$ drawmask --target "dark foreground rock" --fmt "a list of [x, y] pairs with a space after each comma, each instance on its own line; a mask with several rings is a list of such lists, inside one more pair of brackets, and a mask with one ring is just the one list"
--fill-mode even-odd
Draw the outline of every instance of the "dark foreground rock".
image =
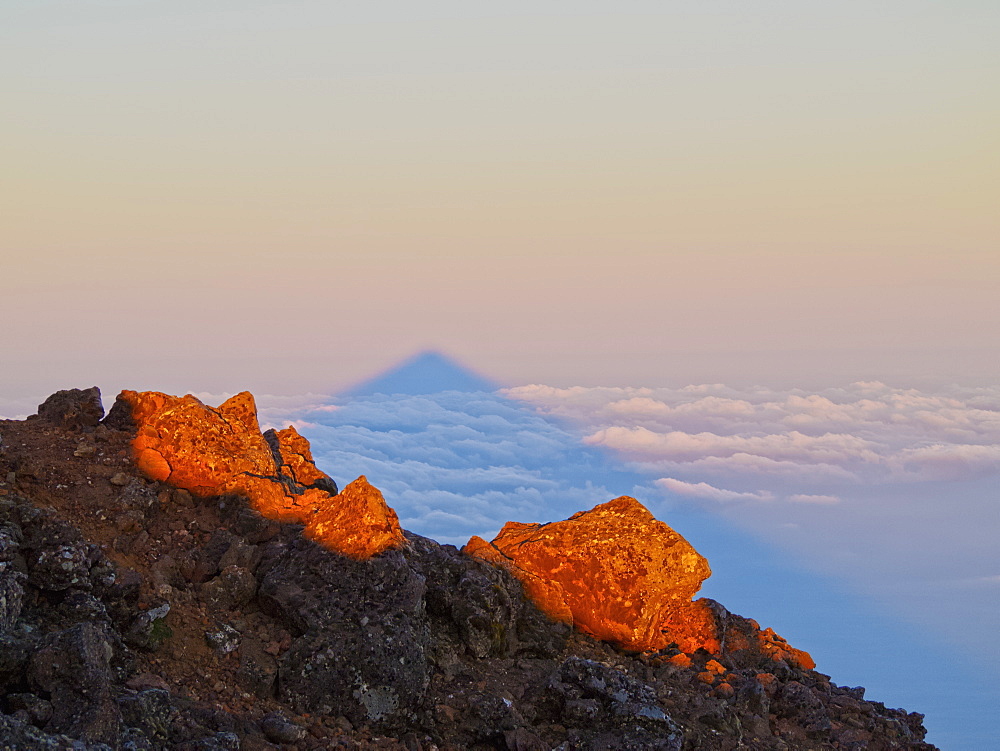
[[829, 677], [786, 658], [780, 641], [762, 650], [756, 623], [707, 603], [731, 647], [722, 654], [684, 653], [671, 643], [654, 652], [630, 652], [549, 620], [526, 598], [521, 582], [506, 570], [410, 533], [404, 546], [361, 561], [340, 555], [301, 535], [303, 526], [264, 519], [234, 495], [200, 497], [142, 477], [130, 461], [128, 421], [94, 426], [74, 418], [0, 422], [0, 542], [0, 749], [79, 749], [83, 751], [399, 749], [507, 749], [511, 751], [643, 749], [927, 749], [921, 716], [865, 700], [863, 689], [838, 687]]

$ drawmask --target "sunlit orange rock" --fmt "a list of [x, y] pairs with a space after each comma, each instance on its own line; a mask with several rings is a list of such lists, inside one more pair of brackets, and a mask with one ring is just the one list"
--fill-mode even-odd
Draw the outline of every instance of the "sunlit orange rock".
[[249, 497], [260, 512], [270, 518], [306, 522], [314, 511], [312, 502], [276, 480], [278, 473], [271, 448], [260, 431], [253, 397], [248, 391], [235, 395], [216, 408], [209, 407], [192, 395], [177, 397], [157, 392], [122, 391], [117, 400], [129, 404], [136, 431], [133, 446], [134, 458], [140, 470], [150, 478], [168, 483], [202, 497], [227, 493], [237, 493]]
[[282, 430], [268, 430], [263, 434], [276, 458], [280, 460], [280, 474], [298, 485], [305, 487], [316, 487], [336, 493], [336, 485], [330, 477], [316, 467], [308, 440], [297, 432], [294, 425]]
[[386, 549], [404, 544], [396, 513], [386, 505], [380, 493], [362, 477], [350, 486], [352, 492], [338, 495], [333, 480], [315, 467], [308, 441], [291, 427], [281, 431], [267, 431], [271, 441], [261, 434], [254, 399], [248, 391], [237, 394], [214, 409], [190, 394], [179, 398], [158, 392], [125, 391], [120, 393], [108, 419], [114, 424], [134, 424], [133, 456], [138, 467], [148, 478], [174, 485], [201, 497], [231, 493], [246, 496], [257, 511], [267, 518], [306, 524], [309, 536], [330, 549], [355, 558], [367, 558]]
[[369, 483], [363, 474], [343, 489], [334, 502], [326, 505], [315, 514], [307, 525], [304, 534], [327, 547], [353, 558], [363, 560], [387, 549], [402, 547], [405, 541], [396, 513], [386, 503], [380, 491]]
[[658, 520], [634, 498], [621, 497], [560, 522], [545, 524], [507, 523], [491, 544], [475, 536], [464, 549], [466, 553], [507, 568], [523, 582], [527, 594], [549, 617], [566, 622], [598, 638], [637, 650], [656, 651], [675, 641], [685, 653], [701, 647], [717, 652], [719, 647], [712, 612], [690, 600], [711, 572], [707, 562], [677, 532]]
[[[491, 543], [473, 536], [463, 552], [508, 570], [521, 581], [529, 598], [546, 614], [594, 636], [638, 651], [658, 651], [674, 643], [682, 653], [669, 660], [680, 668], [692, 666], [689, 656], [701, 648], [735, 666], [750, 667], [781, 661], [806, 670], [816, 666], [809, 654], [792, 647], [771, 629], [761, 630], [756, 621], [735, 615], [710, 598], [691, 599], [711, 572], [707, 562], [676, 532], [656, 518], [634, 498], [621, 497], [560, 522], [545, 524], [507, 523]], [[708, 676], [726, 671], [719, 662], [709, 662]]]

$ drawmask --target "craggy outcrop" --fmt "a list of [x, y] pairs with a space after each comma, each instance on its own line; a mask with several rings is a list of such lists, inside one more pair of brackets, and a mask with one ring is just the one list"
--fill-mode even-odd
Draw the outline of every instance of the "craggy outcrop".
[[38, 407], [37, 417], [54, 424], [69, 429], [94, 428], [104, 416], [104, 411], [99, 388], [95, 386], [87, 389], [74, 389], [59, 391], [51, 395]]
[[673, 641], [690, 653], [702, 646], [714, 653], [719, 647], [708, 613], [692, 604], [691, 599], [711, 572], [708, 564], [683, 537], [657, 519], [634, 498], [623, 496], [562, 521], [548, 524], [525, 524], [509, 521], [490, 544], [475, 536], [464, 549], [467, 553], [504, 566], [522, 580], [529, 595], [541, 609], [555, 619], [570, 623], [590, 635], [639, 651], [658, 651]]
[[254, 398], [249, 392], [241, 392], [214, 409], [190, 394], [179, 398], [158, 392], [122, 391], [108, 416], [108, 424], [134, 429], [133, 454], [138, 468], [150, 479], [167, 483], [202, 498], [233, 493], [248, 498], [252, 506], [266, 518], [306, 524], [308, 537], [346, 556], [363, 559], [405, 543], [395, 512], [387, 506], [380, 493], [362, 477], [349, 486], [350, 491], [338, 495], [336, 483], [315, 466], [307, 440], [291, 428], [261, 434]]
[[715, 655], [727, 650], [788, 660], [808, 669], [815, 666], [808, 654], [791, 648], [771, 630], [760, 632], [709, 599], [691, 600], [711, 572], [707, 563], [682, 536], [657, 519], [634, 498], [623, 496], [560, 522], [537, 524], [507, 523], [491, 543], [473, 536], [463, 552], [505, 568], [521, 580], [534, 603], [554, 620], [569, 623], [584, 632], [632, 650], [654, 652], [675, 644], [682, 652], [691, 653], [701, 649]]
[[363, 474], [345, 487], [343, 491], [330, 502], [320, 507], [310, 519], [304, 531], [306, 536], [348, 557], [363, 560], [387, 549], [403, 547], [405, 541], [396, 513], [386, 503], [380, 491], [369, 483]]
[[270, 447], [281, 476], [288, 479], [295, 486], [321, 489], [334, 494], [338, 492], [336, 484], [330, 477], [316, 467], [308, 440], [299, 434], [293, 425], [279, 431], [271, 429], [262, 434]]

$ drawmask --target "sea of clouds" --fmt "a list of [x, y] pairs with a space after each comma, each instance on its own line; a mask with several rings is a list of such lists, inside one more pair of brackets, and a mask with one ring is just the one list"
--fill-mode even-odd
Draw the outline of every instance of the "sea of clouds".
[[606, 447], [645, 473], [660, 475], [657, 483], [671, 493], [709, 502], [768, 501], [779, 499], [794, 503], [835, 503], [840, 499], [830, 490], [860, 485], [973, 479], [1000, 475], [1000, 388], [952, 388], [937, 394], [894, 388], [880, 382], [861, 382], [812, 394], [801, 390], [733, 389], [721, 384], [696, 385], [678, 389], [620, 388], [558, 388], [534, 384], [504, 391], [508, 397], [530, 405], [543, 414], [563, 420], [584, 433], [584, 444]]

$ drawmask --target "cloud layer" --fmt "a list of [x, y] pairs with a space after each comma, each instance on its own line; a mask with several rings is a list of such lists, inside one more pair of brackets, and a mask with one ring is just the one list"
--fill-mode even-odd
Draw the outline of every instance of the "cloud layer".
[[796, 503], [835, 503], [837, 495], [828, 489], [862, 484], [961, 480], [1000, 474], [1000, 388], [952, 389], [945, 393], [926, 393], [911, 389], [896, 389], [879, 382], [856, 382], [852, 386], [811, 393], [799, 390], [735, 389], [719, 384], [694, 385], [679, 389], [553, 387], [535, 384], [506, 390], [504, 395], [535, 407], [540, 413], [565, 421], [585, 434], [584, 443], [609, 449], [641, 471], [662, 476], [657, 485], [680, 496], [711, 501], [770, 501], [777, 494]]

